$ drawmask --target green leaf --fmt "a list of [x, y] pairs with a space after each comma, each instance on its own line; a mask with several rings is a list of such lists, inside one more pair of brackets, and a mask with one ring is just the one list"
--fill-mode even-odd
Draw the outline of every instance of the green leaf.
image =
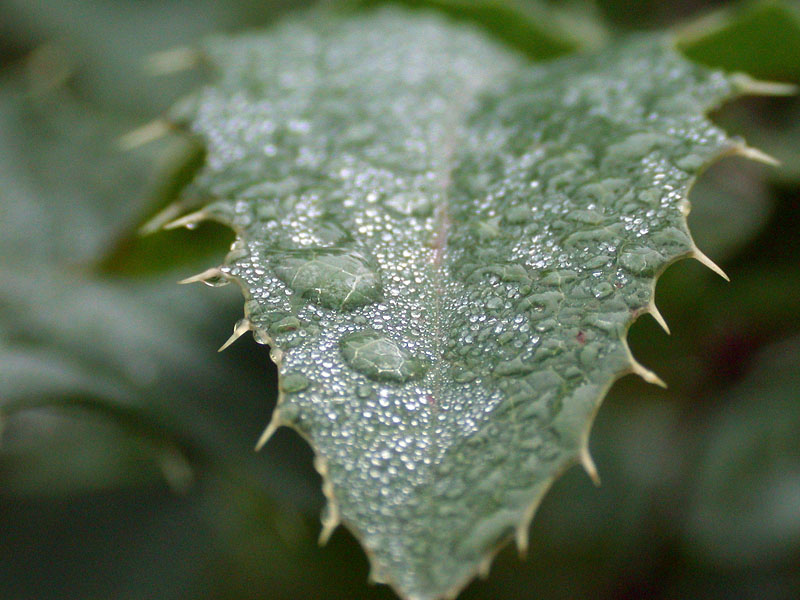
[[686, 228], [687, 194], [698, 172], [718, 156], [744, 151], [703, 116], [738, 91], [736, 80], [686, 61], [661, 37], [638, 37], [614, 44], [599, 54], [563, 60], [534, 68], [471, 29], [426, 16], [386, 10], [357, 19], [292, 21], [268, 32], [211, 40], [205, 49], [219, 79], [177, 108], [175, 115], [207, 143], [207, 164], [187, 190], [187, 197], [208, 199], [212, 204], [175, 222], [191, 226], [207, 217], [232, 225], [238, 236], [224, 264], [193, 278], [215, 284], [237, 281], [246, 296], [245, 313], [233, 336], [252, 330], [257, 341], [270, 344], [282, 378], [280, 402], [262, 441], [278, 426], [291, 425], [313, 444], [328, 501], [323, 540], [341, 520], [357, 535], [369, 554], [375, 580], [390, 583], [404, 598], [453, 597], [511, 536], [525, 549], [529, 520], [554, 478], [579, 459], [594, 476], [588, 449], [589, 427], [605, 393], [616, 378], [634, 372], [655, 383], [659, 379], [633, 360], [625, 342], [626, 329], [639, 315], [652, 310], [655, 277], [676, 258], [699, 254]]

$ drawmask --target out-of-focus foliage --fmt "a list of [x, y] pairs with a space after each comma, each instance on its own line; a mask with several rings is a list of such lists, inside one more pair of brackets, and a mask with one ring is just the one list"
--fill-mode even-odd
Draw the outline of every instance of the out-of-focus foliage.
[[[227, 335], [242, 302], [233, 290], [179, 289], [172, 283], [226, 251], [223, 230], [161, 233], [141, 242], [132, 233], [168, 199], [159, 182], [183, 160], [185, 148], [169, 142], [120, 155], [113, 144], [118, 133], [152, 118], [203, 77], [199, 72], [153, 79], [142, 66], [148, 53], [191, 42], [208, 32], [264, 25], [301, 3], [248, 1], [1, 0], [0, 11], [0, 268], [5, 282], [0, 293], [0, 532], [0, 598], [65, 598], [392, 598], [385, 588], [365, 586], [366, 560], [350, 536], [338, 532], [324, 550], [313, 546], [322, 499], [305, 445], [283, 431], [260, 455], [250, 450], [275, 399], [275, 379], [265, 352], [242, 342], [218, 357], [212, 352]], [[739, 102], [716, 115], [721, 124], [788, 163], [783, 171], [721, 163], [693, 192], [692, 228], [699, 245], [722, 262], [733, 282], [726, 284], [693, 263], [672, 266], [659, 283], [657, 300], [673, 331], [670, 339], [645, 318], [630, 330], [633, 352], [670, 383], [668, 392], [632, 380], [618, 382], [599, 414], [590, 444], [604, 484], [595, 489], [578, 470], [569, 471], [544, 502], [531, 532], [541, 543], [522, 564], [511, 549], [501, 554], [488, 581], [473, 583], [462, 598], [675, 598], [793, 598], [800, 595], [797, 522], [797, 373], [800, 287], [798, 129], [796, 99]], [[725, 4], [734, 24], [741, 14], [791, 14], [776, 3], [660, 3], [601, 0], [583, 11], [629, 29], [674, 24]], [[743, 40], [722, 46], [734, 54], [741, 45], [769, 54], [782, 25], [764, 18], [758, 27], [740, 30]], [[796, 83], [800, 56], [787, 52], [770, 75]], [[190, 245], [199, 238], [215, 245], [201, 258]], [[746, 71], [750, 66], [730, 60], [721, 64]], [[695, 51], [694, 58], [707, 62], [721, 60]], [[715, 176], [737, 193], [712, 185]], [[493, 28], [501, 40], [506, 27]]]
[[[552, 58], [580, 50], [595, 48], [601, 45], [606, 38], [606, 29], [593, 4], [585, 2], [522, 0], [400, 0], [396, 3], [412, 8], [444, 13], [455, 20], [474, 24], [515, 49], [534, 59], [540, 60]], [[345, 0], [336, 6], [355, 12], [386, 4], [386, 0]]]

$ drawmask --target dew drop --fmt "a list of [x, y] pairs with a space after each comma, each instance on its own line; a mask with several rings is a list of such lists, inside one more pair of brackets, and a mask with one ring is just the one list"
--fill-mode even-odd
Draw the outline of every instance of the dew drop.
[[363, 254], [353, 250], [337, 248], [310, 248], [280, 252], [276, 257], [275, 273], [283, 282], [301, 296], [324, 307], [348, 311], [383, 299], [383, 291], [379, 272], [373, 261]]
[[301, 391], [307, 388], [309, 384], [308, 380], [304, 375], [294, 372], [284, 375], [281, 379], [280, 386], [283, 391], [289, 393], [293, 393]]
[[385, 201], [385, 207], [398, 216], [411, 216], [419, 218], [424, 218], [429, 216], [433, 211], [433, 204], [430, 199], [419, 194], [409, 194], [401, 193], [393, 196]]
[[642, 246], [643, 247], [629, 248], [620, 253], [619, 258], [619, 263], [623, 268], [636, 275], [651, 275], [660, 267], [664, 264], [665, 260], [663, 256], [655, 250]]
[[366, 330], [357, 332], [347, 335], [340, 340], [340, 347], [345, 361], [354, 369], [370, 378], [381, 381], [392, 381], [400, 383], [422, 376], [426, 370], [423, 363], [395, 341], [373, 330]]

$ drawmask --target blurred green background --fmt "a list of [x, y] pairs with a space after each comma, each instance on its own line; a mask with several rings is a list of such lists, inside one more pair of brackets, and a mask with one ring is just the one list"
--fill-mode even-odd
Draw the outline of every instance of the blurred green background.
[[[259, 455], [251, 450], [276, 400], [276, 375], [265, 348], [246, 338], [221, 355], [215, 352], [243, 310], [237, 289], [174, 285], [175, 281], [220, 262], [233, 234], [214, 224], [140, 237], [136, 229], [171, 201], [202, 156], [187, 140], [168, 138], [128, 152], [119, 151], [118, 136], [156, 117], [205, 77], [201, 70], [155, 77], [146, 68], [151, 54], [192, 43], [212, 31], [234, 31], [267, 24], [313, 3], [287, 0], [0, 0], [0, 557], [0, 599], [170, 599], [393, 598], [389, 589], [366, 585], [367, 562], [351, 535], [340, 528], [325, 548], [316, 547], [322, 498], [309, 447], [290, 431], [282, 429]], [[629, 340], [636, 356], [670, 384], [665, 391], [628, 377], [616, 384], [600, 412], [590, 442], [604, 485], [596, 489], [577, 467], [556, 483], [533, 522], [532, 549], [524, 563], [510, 547], [501, 553], [488, 580], [472, 583], [462, 598], [799, 598], [800, 586], [800, 100], [791, 97], [740, 99], [712, 115], [716, 121], [784, 162], [780, 170], [731, 158], [711, 168], [693, 190], [691, 223], [699, 246], [727, 270], [730, 284], [690, 260], [671, 267], [657, 286], [657, 301], [673, 332], [668, 338], [648, 316], [632, 327]], [[408, 6], [440, 11], [481, 28], [537, 61], [588, 49], [631, 30], [670, 27], [679, 33], [685, 53], [698, 61], [772, 80], [800, 83], [800, 8], [796, 3], [604, 0], [559, 2], [480, 0], [406, 0]], [[328, 2], [335, 10], [367, 10], [379, 0]]]

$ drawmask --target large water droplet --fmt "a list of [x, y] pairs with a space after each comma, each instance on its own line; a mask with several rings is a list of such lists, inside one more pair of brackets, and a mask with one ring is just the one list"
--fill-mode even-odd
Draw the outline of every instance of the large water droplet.
[[665, 263], [665, 258], [657, 251], [648, 247], [642, 246], [643, 247], [628, 248], [621, 252], [618, 259], [621, 266], [630, 272], [636, 275], [651, 275]]
[[430, 199], [425, 196], [418, 193], [400, 193], [388, 198], [385, 202], [386, 208], [399, 216], [411, 216], [421, 218], [429, 216], [433, 211], [433, 204]]
[[345, 360], [351, 367], [372, 379], [394, 381], [400, 383], [422, 376], [426, 370], [423, 363], [395, 341], [373, 330], [367, 330], [350, 334], [340, 339], [340, 347]]
[[382, 300], [383, 294], [381, 281], [377, 266], [365, 255], [357, 251], [337, 248], [311, 248], [281, 252], [276, 257], [274, 271], [282, 281], [300, 295], [324, 307], [343, 310], [348, 310]]
[[289, 393], [293, 393], [301, 391], [308, 387], [309, 381], [302, 373], [293, 372], [285, 375], [281, 378], [280, 385], [282, 390]]

